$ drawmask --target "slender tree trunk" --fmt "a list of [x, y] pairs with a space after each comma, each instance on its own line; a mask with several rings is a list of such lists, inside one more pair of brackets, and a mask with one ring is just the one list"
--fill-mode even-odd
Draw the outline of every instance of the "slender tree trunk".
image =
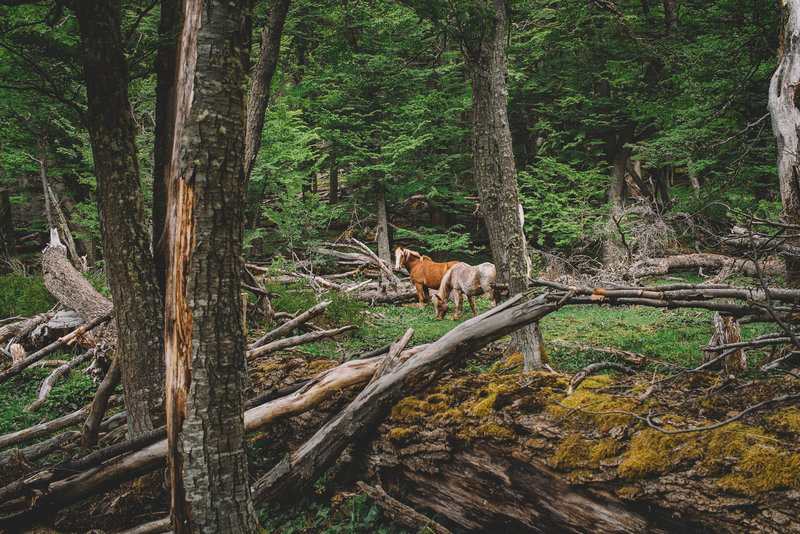
[[[797, 85], [800, 81], [800, 0], [784, 0], [783, 5], [783, 16], [785, 33], [782, 37], [780, 61], [770, 83], [768, 102], [777, 149], [777, 164], [783, 211], [782, 216], [785, 222], [796, 225], [800, 224], [800, 169], [798, 165], [800, 158], [800, 93], [797, 89]], [[800, 286], [800, 258], [787, 253], [784, 257], [786, 264], [788, 282], [795, 287]], [[796, 237], [793, 244], [800, 245], [800, 237]], [[795, 235], [800, 232], [792, 231]]]
[[158, 31], [160, 39], [160, 44], [155, 62], [156, 84], [154, 147], [152, 229], [152, 246], [156, 275], [160, 291], [163, 296], [166, 285], [166, 252], [164, 243], [160, 243], [164, 230], [167, 205], [167, 193], [175, 116], [175, 86], [177, 45], [181, 30], [183, 1], [161, 0], [161, 11]]
[[0, 192], [0, 253], [4, 259], [8, 260], [16, 255], [16, 239], [12, 213], [9, 192], [7, 188], [3, 188]]
[[117, 349], [128, 414], [129, 431], [134, 438], [160, 425], [163, 414], [164, 390], [164, 370], [162, 337], [163, 313], [150, 246], [139, 172], [139, 163], [135, 140], [135, 128], [127, 91], [128, 74], [121, 43], [119, 3], [108, 0], [95, 2], [73, 2], [78, 21], [85, 54], [84, 59], [88, 109], [87, 120], [96, 172], [99, 218], [109, 283], [115, 308], [119, 339]]
[[184, 32], [181, 41], [174, 150], [173, 148], [167, 231], [170, 255], [167, 283], [165, 340], [168, 370], [168, 434], [174, 532], [200, 532], [251, 533], [256, 527], [255, 513], [250, 496], [244, 447], [243, 392], [245, 381], [245, 342], [240, 292], [245, 201], [244, 152], [246, 113], [246, 80], [250, 43], [250, 4], [234, 2], [187, 0]]
[[42, 185], [43, 196], [48, 228], [55, 228], [55, 224], [53, 218], [49, 199], [48, 184], [46, 176], [45, 155], [45, 145], [46, 141], [42, 138], [38, 139], [39, 157], [37, 161], [39, 165], [40, 177]]
[[339, 169], [335, 160], [331, 165], [330, 169], [329, 178], [329, 204], [332, 205], [338, 203], [338, 193], [339, 185], [338, 181], [339, 175]]
[[[463, 37], [462, 45], [472, 84], [472, 106], [474, 130], [473, 151], [475, 178], [482, 210], [489, 236], [494, 262], [497, 268], [499, 281], [508, 283], [512, 295], [527, 291], [527, 277], [526, 245], [518, 208], [518, 192], [515, 163], [507, 114], [506, 57], [503, 45], [506, 7], [505, 0], [494, 0], [486, 6], [493, 11], [494, 19], [487, 28], [488, 39], [482, 43], [470, 42], [467, 36]], [[542, 368], [535, 324], [522, 327], [512, 334], [512, 345], [524, 355], [526, 370]]]
[[272, 79], [277, 66], [279, 56], [281, 36], [291, 0], [270, 0], [270, 16], [268, 25], [261, 29], [259, 54], [251, 73], [252, 80], [247, 108], [247, 118], [244, 168], [245, 178], [248, 182], [261, 145], [266, 110], [269, 102], [270, 88]]
[[392, 261], [389, 243], [388, 224], [386, 197], [386, 187], [381, 181], [375, 181], [376, 212], [377, 217], [376, 238], [378, 255], [387, 265], [391, 265]]

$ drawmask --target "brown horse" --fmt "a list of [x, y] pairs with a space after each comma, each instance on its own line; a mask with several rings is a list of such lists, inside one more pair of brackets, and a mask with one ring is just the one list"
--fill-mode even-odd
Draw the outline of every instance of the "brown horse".
[[402, 265], [409, 271], [410, 277], [417, 290], [420, 305], [423, 307], [425, 302], [430, 302], [430, 297], [428, 293], [428, 288], [438, 289], [443, 277], [450, 267], [460, 262], [455, 261], [440, 263], [434, 262], [430, 257], [421, 255], [417, 252], [398, 245], [395, 250], [395, 269], [399, 270]]
[[448, 271], [443, 278], [438, 292], [434, 295], [435, 317], [442, 320], [449, 309], [448, 300], [451, 292], [456, 292], [456, 305], [453, 320], [457, 319], [462, 309], [464, 295], [467, 296], [474, 315], [477, 316], [477, 310], [475, 302], [475, 297], [483, 293], [487, 295], [491, 302], [493, 307], [497, 305], [496, 296], [492, 284], [496, 282], [497, 275], [495, 265], [488, 262], [475, 266], [471, 266], [465, 263], [459, 262]]

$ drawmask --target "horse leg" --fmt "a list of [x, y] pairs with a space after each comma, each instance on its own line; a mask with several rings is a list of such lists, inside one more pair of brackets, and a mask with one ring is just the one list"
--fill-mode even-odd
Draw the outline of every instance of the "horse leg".
[[453, 316], [453, 320], [457, 320], [457, 319], [461, 312], [463, 303], [464, 294], [459, 291], [458, 294], [456, 301], [455, 311]]
[[473, 312], [474, 316], [478, 316], [477, 310], [476, 303], [475, 299], [477, 298], [474, 296], [468, 296], [468, 299]]
[[430, 301], [430, 296], [429, 287], [425, 285], [423, 285], [423, 293], [424, 303], [429, 303]]
[[[425, 297], [427, 297], [423, 284], [419, 283], [420, 284], [416, 283], [414, 284], [418, 294], [419, 306], [422, 308], [424, 308], [425, 301], [426, 303]], [[428, 299], [429, 301], [429, 296]]]

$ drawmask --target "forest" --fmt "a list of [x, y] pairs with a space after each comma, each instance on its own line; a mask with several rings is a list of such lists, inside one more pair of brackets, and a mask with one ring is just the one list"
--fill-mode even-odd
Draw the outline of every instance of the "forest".
[[800, 532], [800, 91], [800, 0], [340, 0], [180, 0], [0, 0], [0, 533], [459, 533], [777, 533]]

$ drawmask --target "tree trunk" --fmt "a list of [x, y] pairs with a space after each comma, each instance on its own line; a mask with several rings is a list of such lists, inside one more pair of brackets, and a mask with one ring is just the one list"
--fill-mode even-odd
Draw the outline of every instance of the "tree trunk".
[[160, 20], [158, 30], [160, 42], [155, 62], [156, 82], [155, 122], [153, 157], [153, 187], [152, 230], [151, 243], [157, 281], [162, 298], [166, 287], [166, 252], [164, 243], [160, 243], [164, 230], [166, 216], [169, 174], [175, 116], [175, 88], [177, 43], [180, 36], [183, 1], [161, 0]]
[[268, 25], [262, 28], [260, 36], [261, 40], [258, 57], [252, 68], [251, 76], [252, 80], [247, 108], [247, 119], [244, 163], [245, 181], [249, 180], [261, 143], [266, 111], [269, 101], [271, 82], [278, 62], [282, 32], [291, 0], [271, 0], [269, 20]]
[[[800, 93], [797, 89], [797, 85], [800, 80], [800, 0], [784, 0], [782, 10], [785, 32], [782, 36], [780, 61], [771, 79], [768, 102], [777, 149], [777, 165], [783, 211], [782, 215], [784, 222], [796, 225], [800, 224], [800, 170], [798, 166], [800, 155]], [[788, 283], [794, 287], [800, 287], [800, 258], [791, 254], [784, 254]], [[800, 245], [800, 237], [796, 237], [791, 244], [796, 246]], [[791, 230], [790, 234], [799, 234], [798, 230]]]
[[[462, 36], [462, 47], [472, 83], [472, 106], [474, 131], [473, 152], [476, 184], [499, 281], [508, 284], [512, 295], [524, 292], [527, 288], [526, 244], [518, 208], [518, 192], [515, 163], [507, 114], [506, 57], [503, 46], [506, 6], [505, 0], [494, 0], [486, 6], [493, 11], [494, 18], [485, 29], [489, 38], [484, 42], [472, 42], [469, 36]], [[543, 363], [536, 357], [539, 353], [534, 325], [526, 325], [512, 334], [513, 346], [524, 355], [526, 369], [540, 369]]]
[[16, 238], [12, 212], [11, 208], [10, 197], [8, 188], [3, 188], [0, 192], [0, 253], [4, 259], [9, 260], [16, 255]]
[[388, 227], [387, 205], [386, 200], [386, 187], [381, 181], [376, 181], [375, 186], [377, 223], [376, 230], [376, 240], [378, 252], [378, 257], [388, 265], [392, 265], [392, 261], [389, 242]]
[[74, 2], [84, 49], [84, 65], [88, 106], [87, 119], [96, 171], [99, 218], [109, 283], [115, 308], [119, 338], [117, 349], [126, 401], [130, 435], [136, 436], [159, 426], [163, 416], [164, 390], [164, 372], [162, 335], [163, 311], [151, 252], [139, 172], [139, 161], [135, 142], [135, 127], [127, 92], [128, 74], [122, 47], [119, 4], [108, 0], [95, 2]]
[[330, 169], [329, 178], [329, 204], [332, 205], [338, 203], [339, 175], [339, 169], [335, 160], [331, 165]]
[[184, 30], [181, 41], [177, 105], [168, 208], [169, 263], [167, 289], [165, 341], [167, 360], [167, 418], [174, 532], [251, 532], [256, 528], [255, 512], [249, 496], [246, 457], [244, 451], [243, 389], [245, 381], [245, 342], [240, 293], [246, 183], [243, 164], [246, 112], [246, 91], [241, 81], [247, 78], [250, 43], [250, 5], [212, 0], [205, 2], [187, 0]]

